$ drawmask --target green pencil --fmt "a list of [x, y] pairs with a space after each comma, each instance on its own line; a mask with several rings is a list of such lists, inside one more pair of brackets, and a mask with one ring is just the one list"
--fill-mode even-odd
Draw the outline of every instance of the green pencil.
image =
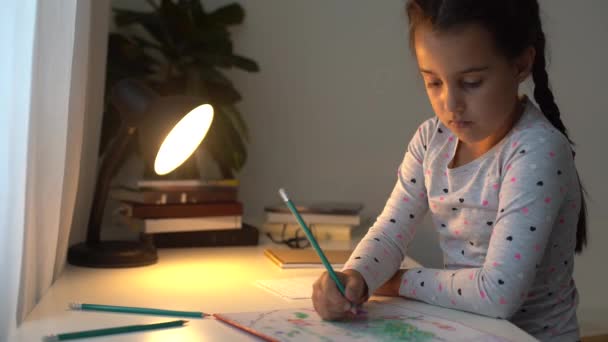
[[332, 278], [341, 294], [346, 297], [345, 289], [334, 270], [321, 249], [316, 240], [292, 202], [288, 197], [287, 194], [283, 188], [279, 189], [279, 193], [283, 200], [286, 204], [294, 216], [305, 233], [312, 246], [316, 252], [319, 256], [327, 271], [330, 277]]
[[171, 321], [151, 324], [123, 326], [110, 328], [91, 330], [82, 331], [67, 333], [62, 333], [54, 335], [45, 336], [45, 341], [61, 341], [102, 336], [142, 331], [182, 326], [189, 321], [183, 320], [174, 320], [176, 321]]
[[105, 305], [96, 304], [74, 303], [70, 303], [69, 307], [74, 310], [79, 310], [102, 311], [123, 313], [146, 314], [152, 315], [171, 316], [178, 317], [201, 318], [207, 315], [202, 312], [192, 311], [180, 311], [148, 308], [132, 307], [121, 306]]

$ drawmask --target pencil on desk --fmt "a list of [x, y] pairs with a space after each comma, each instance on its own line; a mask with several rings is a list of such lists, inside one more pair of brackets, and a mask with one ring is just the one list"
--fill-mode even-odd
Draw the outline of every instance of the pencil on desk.
[[61, 341], [95, 337], [110, 335], [133, 332], [143, 331], [182, 326], [189, 322], [185, 320], [174, 320], [176, 321], [171, 321], [151, 324], [123, 326], [103, 329], [89, 330], [67, 333], [62, 333], [54, 335], [45, 336], [44, 341], [48, 342], [53, 341]]
[[70, 303], [69, 305], [70, 309], [77, 310], [103, 311], [110, 312], [125, 313], [144, 314], [165, 316], [201, 318], [207, 315], [203, 312], [191, 311], [180, 311], [160, 309], [149, 308], [131, 307], [107, 305], [78, 303]]

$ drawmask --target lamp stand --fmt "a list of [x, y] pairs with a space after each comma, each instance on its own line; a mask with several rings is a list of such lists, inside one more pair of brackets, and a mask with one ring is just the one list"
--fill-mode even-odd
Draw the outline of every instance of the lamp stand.
[[98, 243], [89, 243], [85, 242], [74, 245], [69, 248], [68, 255], [68, 262], [73, 265], [100, 268], [108, 268], [131, 267], [150, 265], [157, 262], [157, 255], [156, 250], [153, 244], [137, 241], [101, 241]]
[[137, 129], [123, 124], [119, 130], [118, 135], [109, 147], [103, 159], [96, 184], [87, 232], [86, 241], [72, 246], [68, 249], [67, 261], [73, 265], [89, 267], [110, 268], [143, 266], [157, 263], [157, 256], [156, 249], [150, 239], [140, 239], [140, 241], [101, 241], [100, 236], [101, 224], [112, 177], [120, 164], [121, 159], [125, 156], [126, 148], [135, 134]]

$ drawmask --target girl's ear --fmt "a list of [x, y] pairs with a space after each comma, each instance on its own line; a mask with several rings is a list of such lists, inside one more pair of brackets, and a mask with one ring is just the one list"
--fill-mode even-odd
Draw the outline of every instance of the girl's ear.
[[530, 46], [524, 50], [520, 56], [516, 58], [515, 65], [517, 72], [517, 78], [520, 83], [526, 80], [532, 71], [532, 69], [536, 55], [536, 48]]

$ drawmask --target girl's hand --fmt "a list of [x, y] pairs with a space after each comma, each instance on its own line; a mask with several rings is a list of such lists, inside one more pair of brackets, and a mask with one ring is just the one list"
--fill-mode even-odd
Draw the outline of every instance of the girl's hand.
[[360, 273], [354, 270], [347, 270], [343, 272], [335, 272], [344, 286], [346, 291], [346, 298], [341, 294], [332, 278], [325, 271], [313, 285], [313, 290], [312, 301], [315, 309], [324, 320], [337, 320], [354, 317], [356, 314], [356, 308], [367, 300], [367, 295], [368, 289], [364, 279]]

